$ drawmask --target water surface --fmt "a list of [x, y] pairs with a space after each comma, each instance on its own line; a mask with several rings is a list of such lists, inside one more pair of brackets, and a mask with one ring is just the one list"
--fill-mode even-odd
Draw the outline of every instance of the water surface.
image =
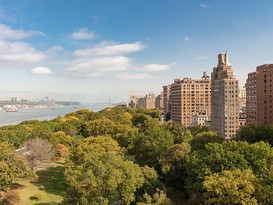
[[53, 109], [48, 107], [38, 108], [18, 109], [18, 112], [7, 112], [4, 110], [0, 110], [0, 126], [11, 124], [17, 124], [23, 121], [28, 120], [51, 120], [59, 116], [63, 116], [68, 113], [71, 112], [82, 109], [88, 109], [92, 111], [98, 111], [105, 108], [105, 107], [109, 107], [106, 105], [91, 105], [87, 107], [81, 106], [76, 107], [70, 106], [59, 107], [55, 109]]

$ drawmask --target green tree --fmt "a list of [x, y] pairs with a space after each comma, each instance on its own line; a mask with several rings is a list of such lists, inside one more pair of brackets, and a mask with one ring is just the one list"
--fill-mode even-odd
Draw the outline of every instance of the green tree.
[[101, 137], [99, 136], [95, 138], [91, 137], [76, 141], [71, 149], [69, 159], [67, 163], [67, 168], [65, 172], [66, 179], [70, 187], [69, 191], [63, 203], [66, 204], [99, 204], [97, 205], [107, 204], [115, 200], [122, 199], [126, 205], [135, 200], [134, 195], [137, 189], [141, 187], [144, 182], [144, 178], [140, 167], [132, 162], [125, 159], [121, 149], [116, 141], [109, 137]]
[[64, 134], [66, 133], [62, 131], [58, 131], [53, 133], [51, 141], [54, 146], [56, 146], [58, 144], [62, 144], [66, 146], [66, 147], [70, 147], [72, 142], [72, 137], [68, 135]]
[[145, 129], [142, 128], [142, 132], [140, 131], [138, 136], [137, 137], [135, 142], [134, 145], [133, 153], [135, 154], [135, 158], [137, 162], [141, 165], [147, 165], [153, 167], [158, 171], [161, 171], [160, 166], [158, 160], [160, 159], [160, 155], [163, 153], [173, 145], [174, 141], [174, 136], [168, 131], [164, 129], [160, 126], [153, 123], [150, 127], [149, 124], [145, 124]]
[[123, 108], [125, 107], [117, 106], [118, 107], [111, 108], [107, 108], [99, 112], [105, 118], [112, 120], [114, 122], [125, 125], [132, 125], [132, 115], [128, 112], [125, 111], [127, 110]]
[[165, 182], [168, 186], [172, 187], [177, 191], [185, 193], [185, 181], [187, 177], [186, 166], [186, 161], [188, 160], [190, 152], [191, 152], [191, 148], [189, 144], [185, 142], [184, 142], [180, 144], [176, 144], [167, 150], [167, 152], [161, 156], [160, 163], [162, 166], [162, 171], [164, 175]]
[[83, 135], [83, 133], [84, 121], [83, 121], [78, 118], [74, 116], [69, 116], [67, 117], [61, 118], [60, 123], [60, 124], [57, 131], [61, 131], [65, 132], [65, 134], [70, 136], [73, 137], [77, 135]]
[[165, 194], [163, 190], [161, 190], [157, 189], [157, 192], [151, 196], [147, 194], [144, 194], [144, 200], [145, 198], [144, 202], [138, 202], [137, 205], [171, 205], [173, 204], [169, 198], [167, 197], [166, 192]]
[[30, 177], [34, 176], [27, 163], [23, 157], [22, 157], [14, 151], [13, 146], [7, 143], [0, 143], [0, 190], [6, 191], [8, 189], [15, 179], [21, 179]]
[[106, 118], [101, 118], [103, 119], [99, 119], [88, 122], [85, 125], [85, 135], [86, 137], [91, 136], [102, 136], [109, 135], [117, 138], [122, 135], [128, 132], [131, 128], [131, 126], [118, 123]]
[[12, 125], [4, 126], [0, 127], [0, 141], [3, 142], [7, 142], [14, 145], [15, 147], [19, 147], [29, 136], [29, 133], [27, 129], [22, 125], [18, 124], [19, 125]]
[[203, 186], [205, 190], [204, 196], [205, 204], [226, 205], [236, 205], [240, 204], [245, 205], [254, 205], [258, 204], [256, 199], [253, 195], [255, 191], [255, 184], [256, 178], [254, 174], [253, 174], [251, 170], [243, 170], [238, 169], [234, 170], [225, 170], [220, 173], [216, 173], [211, 176], [207, 176], [203, 182]]
[[193, 135], [192, 135], [190, 130], [187, 129], [182, 136], [181, 140], [183, 141], [181, 142], [189, 142], [193, 139]]
[[2, 161], [0, 161], [0, 190], [2, 191], [6, 191], [8, 188], [12, 183], [14, 179], [13, 174], [10, 168], [6, 162]]
[[178, 144], [184, 141], [183, 138], [184, 129], [185, 130], [183, 126], [179, 123], [173, 121], [169, 121], [164, 123], [163, 122], [162, 127], [165, 129], [169, 131], [175, 136], [175, 140], [174, 143], [177, 144]]
[[163, 173], [165, 173], [165, 174], [169, 172], [173, 163], [181, 160], [186, 158], [186, 157], [191, 151], [191, 146], [187, 143], [183, 142], [180, 144], [176, 144], [169, 148], [166, 152], [162, 154], [160, 160], [160, 165], [161, 163]]
[[237, 141], [246, 141], [252, 143], [263, 141], [267, 142], [273, 146], [273, 126], [271, 125], [263, 125], [259, 126], [253, 125], [247, 125], [241, 127], [238, 132], [236, 138]]
[[144, 123], [150, 119], [151, 119], [151, 117], [147, 115], [138, 113], [134, 115], [132, 119], [132, 121], [133, 125], [139, 127], [144, 124]]
[[82, 110], [77, 110], [77, 111], [66, 114], [65, 117], [66, 118], [74, 117], [82, 121], [91, 121], [97, 119], [99, 119], [101, 117], [100, 113], [91, 111], [87, 109], [80, 109]]
[[273, 191], [272, 193], [273, 187], [273, 165], [271, 165], [267, 176], [263, 176], [263, 178], [261, 179], [259, 179], [259, 181], [255, 186], [255, 193], [254, 195], [257, 200], [258, 200], [259, 204], [273, 204]]
[[144, 178], [144, 182], [143, 186], [139, 189], [137, 190], [136, 195], [135, 193], [137, 200], [135, 201], [144, 201], [145, 199], [143, 198], [144, 194], [153, 195], [156, 191], [158, 188], [163, 189], [163, 183], [159, 180], [158, 175], [155, 169], [151, 167], [145, 166], [141, 168]]
[[225, 141], [224, 138], [221, 137], [216, 134], [217, 133], [211, 132], [203, 132], [198, 134], [194, 137], [193, 138], [190, 142], [192, 150], [199, 150], [204, 149], [206, 144], [211, 143], [223, 143]]
[[187, 177], [186, 180], [186, 185], [187, 193], [192, 197], [197, 200], [201, 200], [202, 192], [203, 192], [203, 188], [202, 184], [206, 176], [210, 176], [214, 173], [217, 173], [226, 170], [242, 169], [243, 170], [248, 168], [248, 163], [244, 157], [244, 156], [237, 152], [226, 149], [226, 143], [222, 144], [216, 143], [210, 143], [206, 145], [204, 150], [198, 150], [192, 153], [187, 161], [186, 166]]
[[192, 127], [188, 127], [188, 128], [192, 134], [194, 136], [195, 136], [200, 133], [207, 132], [209, 132], [209, 128], [207, 126], [201, 125], [197, 125], [199, 126]]
[[210, 176], [215, 173], [219, 173], [225, 170], [230, 170], [241, 169], [239, 170], [251, 169], [257, 178], [260, 180], [266, 179], [270, 170], [270, 167], [273, 163], [272, 153], [273, 149], [271, 148], [269, 144], [262, 142], [251, 144], [244, 142], [240, 142], [232, 141], [232, 142], [220, 144], [218, 143], [210, 143], [206, 144], [204, 150], [198, 150], [192, 153], [191, 154], [186, 166], [187, 166], [187, 172], [186, 187], [189, 194], [193, 194], [200, 198], [202, 194], [203, 190], [202, 184], [206, 176]]

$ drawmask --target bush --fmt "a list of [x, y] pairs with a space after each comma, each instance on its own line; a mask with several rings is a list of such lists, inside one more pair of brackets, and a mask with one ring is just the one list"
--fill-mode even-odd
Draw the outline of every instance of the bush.
[[40, 201], [42, 198], [42, 194], [40, 193], [35, 193], [34, 195], [29, 198], [32, 200]]

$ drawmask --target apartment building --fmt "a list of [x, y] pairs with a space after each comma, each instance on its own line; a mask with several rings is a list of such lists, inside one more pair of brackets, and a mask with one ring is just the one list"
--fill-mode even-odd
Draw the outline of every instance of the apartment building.
[[211, 108], [210, 101], [211, 103], [210, 96], [211, 89], [210, 86], [210, 80], [208, 75], [204, 71], [202, 78], [196, 80], [189, 78], [178, 79], [174, 79], [174, 83], [170, 85], [170, 104], [169, 102], [170, 108], [170, 119], [176, 122], [180, 123], [185, 126], [189, 126], [192, 125], [192, 116], [198, 114], [202, 112], [206, 112], [209, 117], [210, 113], [210, 106]]
[[165, 120], [169, 120], [170, 118], [170, 93], [171, 85], [165, 85], [167, 86], [163, 86], [163, 115]]
[[150, 93], [144, 96], [145, 97], [141, 97], [138, 99], [137, 106], [138, 108], [153, 109], [155, 109], [155, 97], [154, 93]]
[[218, 55], [218, 66], [213, 68], [213, 72], [211, 74], [211, 129], [219, 135], [223, 137], [227, 140], [229, 140], [234, 137], [238, 129], [239, 125], [239, 118], [238, 95], [239, 90], [238, 87], [238, 81], [233, 73], [232, 67], [228, 61], [228, 52]]
[[246, 123], [249, 124], [261, 125], [266, 124], [272, 124], [273, 122], [273, 81], [273, 64], [265, 64], [256, 67], [256, 72], [249, 73], [245, 84], [246, 90]]
[[163, 92], [161, 92], [155, 99], [155, 108], [163, 109], [164, 105], [163, 104]]

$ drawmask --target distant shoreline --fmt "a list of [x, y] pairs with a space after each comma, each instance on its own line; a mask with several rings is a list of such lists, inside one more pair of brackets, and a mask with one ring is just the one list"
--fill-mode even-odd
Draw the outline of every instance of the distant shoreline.
[[33, 108], [23, 109], [19, 109], [18, 112], [7, 112], [4, 110], [0, 110], [0, 126], [14, 125], [19, 124], [24, 121], [31, 120], [37, 120], [41, 121], [48, 120], [52, 120], [58, 117], [59, 116], [64, 116], [70, 112], [74, 112], [78, 110], [87, 109], [91, 111], [97, 112], [108, 107], [111, 107], [108, 105], [104, 105], [82, 106], [83, 105], [75, 107], [73, 106], [64, 106], [53, 109], [49, 107], [45, 107], [37, 108], [39, 107]]

